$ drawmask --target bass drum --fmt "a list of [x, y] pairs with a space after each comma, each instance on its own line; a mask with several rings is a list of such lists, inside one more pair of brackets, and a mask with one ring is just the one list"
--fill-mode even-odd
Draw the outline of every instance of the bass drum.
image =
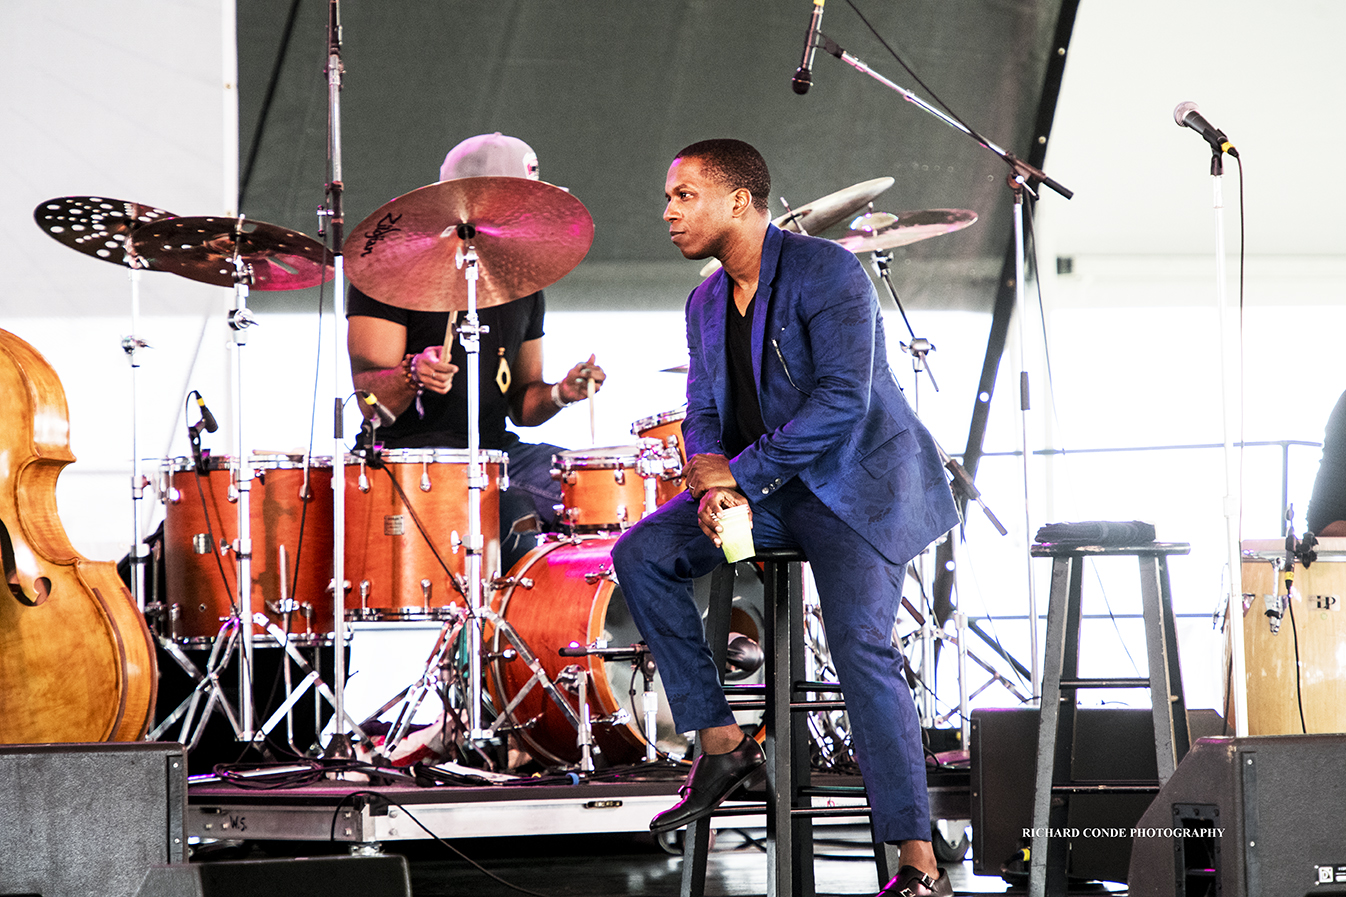
[[[611, 570], [611, 550], [617, 538], [583, 537], [540, 544], [516, 564], [503, 588], [495, 592], [491, 604], [498, 616], [522, 639], [578, 717], [577, 676], [588, 675], [587, 689], [594, 742], [609, 765], [637, 762], [645, 756], [642, 705], [643, 679], [632, 661], [606, 660], [598, 656], [562, 657], [558, 651], [573, 644], [584, 646], [601, 639], [612, 649], [642, 641]], [[487, 670], [487, 685], [496, 707], [502, 709], [522, 693], [510, 717], [526, 747], [538, 760], [550, 764], [575, 764], [580, 758], [576, 730], [540, 683], [529, 684], [534, 672], [516, 652], [506, 659], [501, 653], [513, 646], [500, 625], [487, 630], [492, 659]], [[763, 593], [760, 578], [751, 564], [741, 563], [736, 577], [730, 629], [732, 638], [741, 634], [760, 644], [763, 630]], [[688, 740], [675, 731], [662, 684], [657, 674], [654, 683], [658, 698], [656, 748], [677, 758], [687, 752]], [[695, 581], [695, 597], [703, 615], [709, 604], [710, 575]], [[760, 668], [735, 681], [740, 684], [762, 683], [765, 674]], [[737, 714], [746, 726], [760, 720], [760, 712]], [[630, 715], [626, 722], [601, 722], [624, 710]]]

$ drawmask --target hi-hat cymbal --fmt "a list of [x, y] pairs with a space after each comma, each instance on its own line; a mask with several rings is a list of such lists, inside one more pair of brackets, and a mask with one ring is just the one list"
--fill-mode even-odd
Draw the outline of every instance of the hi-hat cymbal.
[[271, 224], [225, 217], [179, 217], [158, 220], [136, 230], [133, 236], [135, 250], [150, 269], [168, 271], [197, 281], [219, 286], [233, 286], [235, 282], [234, 254], [236, 249], [239, 257], [251, 270], [250, 287], [255, 290], [272, 291], [307, 288], [328, 281], [335, 275], [331, 254], [320, 242], [301, 233]]
[[471, 177], [444, 181], [414, 190], [385, 204], [355, 227], [344, 244], [345, 270], [352, 283], [371, 296], [395, 307], [428, 311], [467, 310], [467, 283], [458, 261], [467, 241], [459, 235], [461, 225], [471, 225], [476, 235], [468, 234], [480, 261], [475, 299], [478, 308], [501, 304], [529, 295], [559, 280], [581, 262], [593, 241], [593, 218], [581, 202], [561, 188], [543, 182], [513, 177]]
[[[816, 235], [858, 212], [895, 183], [893, 177], [881, 177], [858, 183], [810, 202], [774, 219], [772, 223], [784, 230], [798, 233], [802, 229], [807, 234]], [[717, 259], [711, 259], [703, 267], [700, 273], [702, 277], [708, 276], [721, 266]]]
[[904, 246], [933, 237], [963, 229], [976, 221], [978, 216], [973, 211], [954, 209], [937, 209], [901, 212], [895, 214], [879, 212], [868, 213], [853, 220], [846, 232], [834, 241], [854, 253], [882, 250]]
[[34, 220], [42, 230], [62, 244], [88, 255], [115, 264], [131, 266], [132, 262], [126, 250], [131, 246], [127, 239], [129, 234], [156, 220], [175, 217], [171, 212], [130, 201], [94, 196], [70, 196], [54, 198], [39, 204], [34, 210]]

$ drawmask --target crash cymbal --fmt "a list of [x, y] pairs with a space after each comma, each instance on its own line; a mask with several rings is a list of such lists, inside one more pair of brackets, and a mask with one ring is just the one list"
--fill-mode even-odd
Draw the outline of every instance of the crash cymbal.
[[[772, 223], [784, 230], [799, 233], [801, 226], [806, 234], [815, 235], [857, 213], [896, 182], [893, 177], [881, 177], [858, 183], [810, 202], [774, 219]], [[721, 266], [718, 260], [712, 259], [700, 271], [702, 277], [708, 276]]]
[[479, 259], [476, 299], [477, 307], [495, 306], [526, 296], [561, 279], [587, 255], [594, 233], [592, 216], [580, 201], [561, 188], [543, 182], [513, 177], [471, 177], [444, 181], [414, 190], [385, 204], [353, 229], [344, 246], [344, 268], [352, 283], [371, 296], [395, 307], [428, 311], [467, 310], [467, 282], [457, 262], [467, 242], [459, 234], [459, 224], [476, 228], [471, 240]]
[[820, 198], [793, 210], [793, 215], [788, 213], [772, 221], [781, 229], [799, 232], [801, 225], [805, 233], [815, 235], [857, 213], [896, 182], [893, 177], [881, 177], [856, 184]]
[[834, 241], [854, 253], [882, 250], [904, 246], [933, 237], [963, 229], [976, 221], [978, 216], [973, 211], [954, 209], [937, 209], [894, 213], [877, 212], [867, 213], [853, 220], [845, 233]]
[[301, 233], [272, 224], [226, 217], [179, 217], [158, 220], [137, 229], [132, 237], [135, 249], [150, 269], [167, 271], [201, 282], [219, 286], [234, 286], [235, 267], [232, 260], [236, 249], [239, 256], [251, 269], [250, 289], [272, 291], [307, 288], [328, 281], [334, 274], [331, 253], [319, 242]]
[[54, 198], [40, 204], [34, 209], [34, 219], [39, 227], [59, 242], [84, 254], [116, 264], [130, 266], [131, 262], [127, 254], [127, 235], [156, 220], [175, 217], [170, 212], [134, 202], [95, 196], [70, 196]]
[[689, 373], [689, 363], [683, 363], [683, 364], [661, 370], [660, 372], [685, 374]]

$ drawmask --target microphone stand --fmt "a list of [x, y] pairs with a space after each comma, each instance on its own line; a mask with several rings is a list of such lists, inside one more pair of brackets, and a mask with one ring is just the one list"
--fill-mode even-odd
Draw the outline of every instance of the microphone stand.
[[[1015, 286], [1015, 304], [1020, 320], [1020, 338], [1022, 342], [1026, 303], [1023, 212], [1023, 194], [1026, 189], [1036, 197], [1033, 185], [1039, 183], [1046, 185], [1068, 200], [1074, 193], [1049, 177], [1039, 169], [986, 139], [953, 117], [934, 107], [913, 93], [879, 74], [858, 58], [846, 51], [819, 30], [815, 39], [822, 49], [858, 71], [872, 78], [952, 128], [961, 132], [1001, 158], [1011, 168], [1007, 181], [1014, 195]], [[1037, 604], [1033, 580], [1031, 553], [1025, 556], [1028, 566], [1028, 597], [1031, 680], [1034, 699], [1041, 699]], [[1027, 372], [1021, 372], [1021, 427], [1023, 443], [1023, 466], [1026, 540], [1032, 537], [1029, 509], [1027, 427], [1026, 413], [1028, 409]]]
[[1239, 541], [1240, 484], [1238, 479], [1233, 446], [1230, 391], [1231, 367], [1239, 356], [1232, 348], [1226, 309], [1228, 303], [1225, 264], [1224, 205], [1222, 184], [1223, 176], [1223, 147], [1212, 144], [1211, 169], [1215, 230], [1216, 296], [1220, 334], [1223, 457], [1225, 469], [1226, 493], [1224, 499], [1224, 514], [1226, 522], [1226, 543], [1229, 571], [1226, 619], [1230, 628], [1231, 676], [1230, 687], [1232, 692], [1235, 718], [1235, 736], [1242, 737], [1248, 736], [1248, 721], [1246, 667], [1242, 606], [1241, 547]]
[[345, 541], [345, 457], [343, 413], [345, 391], [342, 373], [347, 341], [347, 329], [344, 311], [344, 264], [340, 250], [344, 242], [343, 179], [340, 116], [340, 92], [343, 73], [339, 0], [330, 0], [327, 26], [328, 50], [327, 78], [329, 111], [328, 150], [332, 181], [325, 188], [327, 204], [318, 210], [320, 236], [331, 235], [330, 250], [334, 258], [333, 299], [333, 375], [334, 421], [332, 450], [333, 528], [333, 553], [332, 564], [334, 669], [333, 676], [334, 737], [327, 750], [330, 756], [347, 757], [351, 755], [349, 738], [345, 731], [344, 687], [346, 678], [346, 646], [347, 636], [345, 607], [346, 583], [344, 565]]

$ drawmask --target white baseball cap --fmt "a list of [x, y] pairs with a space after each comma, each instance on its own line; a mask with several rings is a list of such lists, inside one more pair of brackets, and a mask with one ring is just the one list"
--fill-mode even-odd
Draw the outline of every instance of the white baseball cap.
[[538, 156], [528, 144], [517, 138], [495, 132], [469, 138], [461, 142], [448, 152], [440, 169], [440, 181], [458, 178], [488, 176], [522, 177], [534, 180], [539, 180]]

